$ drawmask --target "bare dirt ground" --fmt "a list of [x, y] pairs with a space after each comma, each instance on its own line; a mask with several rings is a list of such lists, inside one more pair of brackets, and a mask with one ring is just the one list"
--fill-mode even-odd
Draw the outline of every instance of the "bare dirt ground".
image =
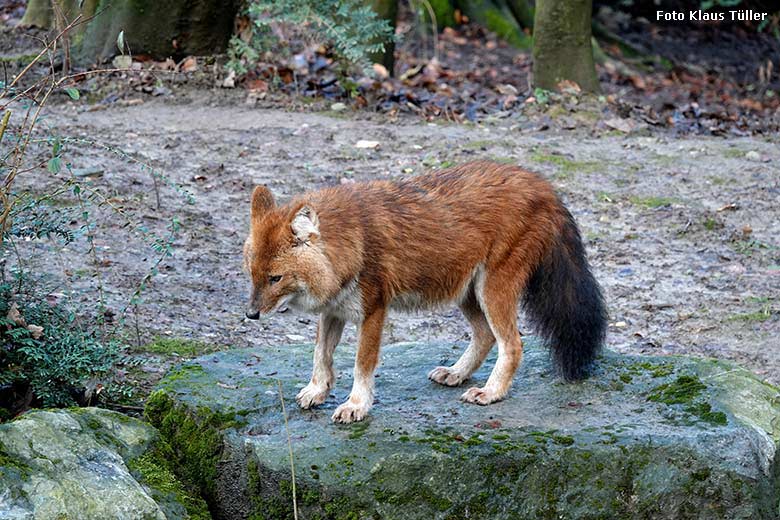
[[[164, 237], [172, 216], [182, 223], [172, 252], [143, 292], [141, 303], [128, 314], [127, 329], [144, 341], [157, 336], [190, 338], [212, 344], [240, 347], [294, 343], [314, 339], [317, 318], [287, 311], [251, 323], [243, 315], [249, 285], [242, 271], [242, 245], [248, 226], [248, 201], [253, 184], [267, 184], [282, 201], [302, 191], [340, 183], [379, 178], [399, 178], [454, 163], [487, 158], [516, 163], [541, 173], [553, 182], [579, 222], [597, 279], [604, 287], [610, 314], [608, 346], [618, 351], [701, 355], [736, 360], [771, 382], [780, 384], [780, 138], [671, 137], [664, 135], [633, 135], [587, 130], [524, 130], [510, 118], [481, 126], [359, 120], [354, 115], [298, 113], [221, 102], [221, 107], [205, 95], [182, 104], [158, 101], [91, 112], [78, 102], [54, 106], [46, 121], [52, 133], [97, 141], [122, 150], [125, 156], [86, 142], [67, 144], [66, 162], [146, 227]], [[96, 254], [108, 306], [118, 312], [153, 262], [156, 254], [139, 240], [137, 232], [112, 212], [103, 210], [95, 231]], [[20, 243], [35, 252], [32, 270], [51, 274], [61, 292], [94, 304], [94, 257], [72, 246], [63, 250], [50, 240]], [[384, 342], [433, 339], [449, 341], [466, 339], [469, 328], [456, 309], [392, 316], [386, 327]], [[192, 196], [192, 201], [166, 183], [159, 188], [159, 210], [152, 176], [126, 157], [145, 161]], [[32, 191], [40, 190], [52, 177], [41, 168], [39, 175], [23, 180]], [[341, 348], [354, 348], [355, 328], [348, 327]], [[379, 141], [377, 150], [355, 148], [360, 139]], [[50, 147], [37, 150], [44, 163]]]

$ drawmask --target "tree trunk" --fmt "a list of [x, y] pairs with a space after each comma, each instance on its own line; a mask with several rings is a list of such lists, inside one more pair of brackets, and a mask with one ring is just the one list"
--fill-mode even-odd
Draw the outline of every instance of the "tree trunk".
[[[108, 60], [120, 52], [116, 45], [119, 32], [124, 30], [124, 41], [131, 54], [145, 54], [157, 59], [195, 55], [208, 55], [225, 52], [234, 27], [234, 21], [241, 4], [241, 0], [85, 0], [79, 10], [79, 0], [29, 0], [25, 14], [20, 24], [48, 29], [61, 28], [80, 14], [85, 20], [91, 16], [98, 15], [74, 31], [70, 43], [79, 61], [87, 63]], [[58, 11], [64, 15], [58, 20]]]
[[19, 24], [20, 26], [27, 27], [33, 26], [44, 29], [52, 29], [52, 24], [53, 16], [51, 0], [29, 0], [27, 4], [25, 12]]
[[78, 0], [29, 0], [23, 17], [19, 25], [27, 27], [34, 26], [43, 29], [53, 29], [58, 28], [57, 19], [58, 14], [64, 17], [62, 21], [71, 22], [79, 13]]
[[[371, 4], [378, 17], [387, 21], [393, 30], [394, 35], [397, 22], [398, 0], [371, 0]], [[394, 38], [384, 42], [384, 52], [379, 52], [369, 56], [372, 63], [378, 63], [383, 65], [392, 77], [394, 74], [394, 61], [395, 43]]]
[[[438, 29], [440, 30], [445, 27], [452, 27], [456, 25], [455, 14], [455, 10], [456, 8], [450, 0], [429, 0], [428, 3], [436, 18], [436, 24]], [[421, 8], [421, 13], [426, 22], [431, 23], [429, 11], [424, 4]]]
[[534, 22], [534, 9], [528, 4], [528, 0], [506, 0], [509, 9], [522, 28], [532, 29]]
[[122, 30], [126, 49], [132, 54], [144, 54], [158, 60], [170, 57], [179, 58], [190, 55], [208, 55], [225, 52], [232, 33], [240, 2], [235, 0], [99, 0], [96, 10], [97, 15], [89, 24], [77, 52], [80, 61], [85, 62], [105, 61], [118, 54], [117, 37]]
[[[457, 25], [458, 21], [455, 14], [457, 9], [471, 20], [494, 32], [500, 37], [516, 47], [525, 48], [531, 48], [531, 39], [523, 29], [531, 29], [533, 25], [533, 11], [526, 0], [429, 0], [430, 6], [436, 17], [437, 26], [440, 29]], [[431, 22], [428, 8], [422, 7], [421, 12], [427, 22]]]
[[535, 87], [554, 91], [561, 80], [568, 80], [577, 83], [585, 92], [600, 92], [594, 64], [591, 40], [591, 28], [592, 0], [537, 0], [535, 14], [533, 55], [534, 61], [533, 70]]
[[531, 48], [531, 38], [523, 32], [523, 28], [516, 18], [505, 0], [465, 0], [458, 3], [464, 13], [473, 21], [494, 32], [500, 37], [512, 45], [521, 48]]

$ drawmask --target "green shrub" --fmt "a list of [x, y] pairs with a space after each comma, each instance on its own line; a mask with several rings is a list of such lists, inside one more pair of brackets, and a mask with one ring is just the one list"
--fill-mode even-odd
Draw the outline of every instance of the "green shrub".
[[0, 351], [0, 387], [14, 386], [31, 389], [35, 403], [46, 407], [69, 406], [93, 401], [104, 387], [109, 385], [119, 350], [118, 342], [111, 340], [104, 340], [98, 328], [82, 324], [72, 312], [39, 299], [18, 306], [10, 284], [4, 282], [0, 287], [0, 337], [2, 344]]
[[[301, 40], [329, 45], [336, 59], [345, 66], [356, 65], [366, 70], [370, 69], [369, 55], [384, 51], [384, 43], [394, 36], [388, 21], [379, 18], [370, 6], [362, 0], [249, 0], [248, 13], [255, 26], [251, 39], [248, 43], [235, 37], [231, 46], [229, 65], [239, 73], [246, 71], [244, 62], [257, 60], [258, 53], [272, 50], [279, 52], [279, 43], [286, 45], [290, 51], [299, 52], [302, 48]], [[285, 32], [287, 41], [280, 42], [278, 35]], [[273, 26], [283, 27], [284, 31], [272, 31]]]

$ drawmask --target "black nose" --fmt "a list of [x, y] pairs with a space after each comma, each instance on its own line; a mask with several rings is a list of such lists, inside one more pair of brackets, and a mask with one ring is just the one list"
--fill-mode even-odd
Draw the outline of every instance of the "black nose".
[[246, 316], [248, 319], [255, 320], [259, 319], [259, 315], [260, 315], [259, 311], [253, 310], [249, 310], [246, 312]]

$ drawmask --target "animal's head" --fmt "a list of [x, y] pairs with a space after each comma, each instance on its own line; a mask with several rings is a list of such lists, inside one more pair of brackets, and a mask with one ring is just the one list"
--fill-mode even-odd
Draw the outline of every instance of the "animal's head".
[[250, 232], [244, 246], [244, 266], [251, 279], [251, 295], [246, 314], [249, 319], [257, 319], [261, 313], [269, 313], [287, 304], [296, 305], [305, 308], [312, 308], [324, 302], [333, 286], [334, 278], [332, 267], [325, 254], [319, 227], [319, 219], [313, 207], [301, 202], [285, 206], [277, 206], [271, 193], [265, 186], [257, 186], [253, 192], [251, 206], [251, 223]]

